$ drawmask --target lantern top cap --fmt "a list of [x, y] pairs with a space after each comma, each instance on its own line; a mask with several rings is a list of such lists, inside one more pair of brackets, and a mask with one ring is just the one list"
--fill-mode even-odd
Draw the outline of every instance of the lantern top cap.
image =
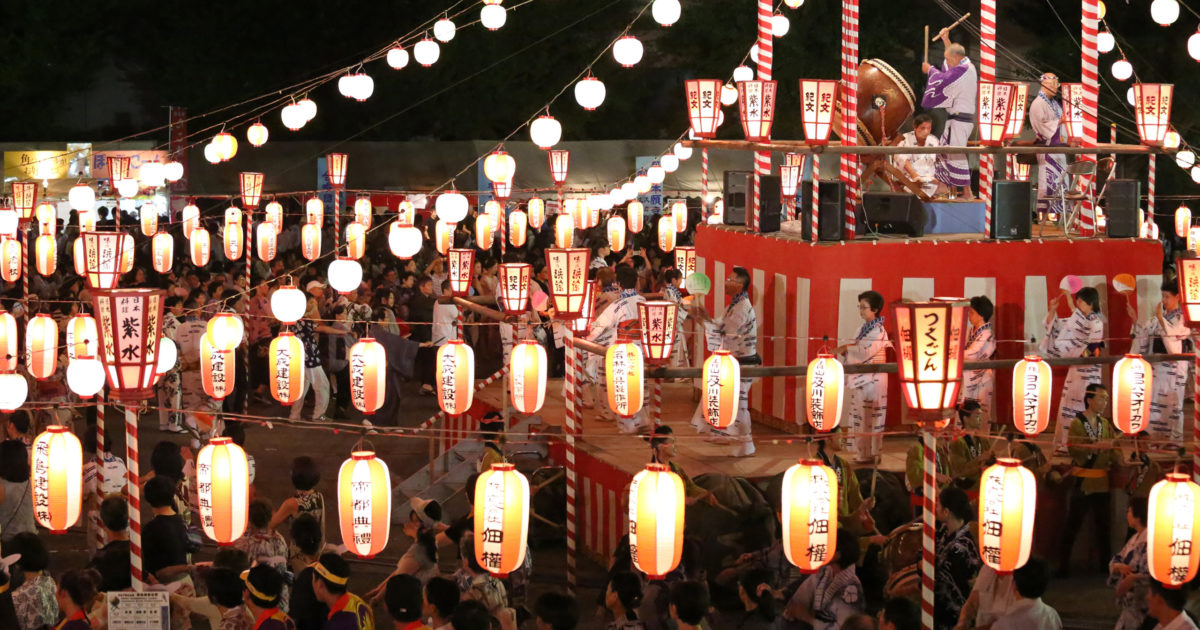
[[351, 454], [351, 460], [371, 460], [376, 459], [376, 455], [374, 451], [353, 451]]
[[1039, 355], [1033, 354], [1025, 355], [1023, 360], [1029, 362], [1039, 362], [1043, 360]]
[[798, 461], [798, 465], [807, 466], [820, 466], [824, 467], [824, 463], [820, 460], [802, 457]]
[[1165, 479], [1172, 482], [1190, 482], [1192, 477], [1188, 474], [1177, 472], [1170, 472], [1165, 475]]
[[638, 304], [646, 306], [644, 307], [663, 306], [673, 306], [675, 303], [667, 300], [658, 299], [660, 300], [647, 300]]
[[1130, 359], [1142, 359], [1142, 355], [1139, 353], [1126, 353], [1123, 358]]
[[208, 445], [213, 446], [220, 446], [232, 444], [233, 442], [231, 437], [223, 436], [211, 438]]
[[44, 430], [45, 433], [69, 433], [72, 431], [69, 427], [61, 425], [47, 425]]
[[1009, 467], [1019, 467], [1022, 465], [1020, 459], [1009, 457], [996, 457], [994, 465], [998, 466]]
[[368, 337], [362, 337], [357, 341], [360, 343], [374, 343], [377, 341], [372, 337], [366, 336]]
[[647, 463], [645, 470], [653, 472], [670, 472], [670, 467], [664, 464], [655, 462]]
[[497, 462], [490, 465], [490, 471], [497, 472], [504, 472], [515, 471], [515, 465], [509, 462]]

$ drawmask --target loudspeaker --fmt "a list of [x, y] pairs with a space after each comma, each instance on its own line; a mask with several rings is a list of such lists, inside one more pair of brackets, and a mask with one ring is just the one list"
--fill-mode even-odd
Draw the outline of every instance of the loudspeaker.
[[727, 225], [746, 225], [747, 200], [751, 192], [750, 178], [753, 172], [747, 171], [724, 171], [723, 177], [724, 203], [723, 221]]
[[[818, 235], [820, 241], [839, 241], [844, 238], [845, 228], [845, 186], [840, 180], [828, 180], [819, 182]], [[812, 241], [812, 188], [811, 183], [801, 183], [802, 190], [800, 212], [802, 219], [802, 238], [807, 241]], [[857, 234], [862, 234], [862, 221], [856, 221]]]
[[760, 233], [778, 232], [780, 229], [783, 206], [781, 195], [781, 178], [777, 175], [760, 176], [760, 205], [759, 228]]
[[995, 240], [1024, 240], [1032, 237], [1032, 214], [1034, 210], [1034, 201], [1031, 182], [1015, 180], [995, 180], [993, 184], [992, 194], [993, 206], [991, 232]]
[[[723, 176], [724, 190], [724, 223], [728, 225], [747, 225], [747, 217], [752, 200], [753, 171], [725, 171]], [[776, 175], [767, 175], [760, 178], [760, 198], [759, 233], [779, 232], [782, 212], [781, 187], [780, 177]]]
[[865, 192], [862, 202], [862, 215], [875, 232], [890, 234], [903, 234], [913, 237], [923, 236], [926, 222], [926, 210], [915, 195], [905, 192]]
[[1116, 179], [1108, 183], [1104, 206], [1107, 223], [1106, 233], [1109, 238], [1139, 238], [1140, 190], [1140, 180]]

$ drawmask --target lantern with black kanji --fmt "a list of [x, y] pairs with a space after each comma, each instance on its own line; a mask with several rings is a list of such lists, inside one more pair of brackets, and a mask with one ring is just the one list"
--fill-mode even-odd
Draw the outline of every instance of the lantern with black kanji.
[[1162, 146], [1170, 127], [1171, 106], [1173, 99], [1173, 84], [1151, 84], [1135, 83], [1133, 87], [1135, 114], [1135, 118], [1141, 142], [1146, 145], [1155, 146]]
[[320, 257], [322, 236], [320, 225], [313, 223], [307, 223], [301, 227], [301, 253], [306, 260], [313, 261]]
[[164, 291], [156, 289], [114, 289], [93, 291], [93, 309], [99, 335], [99, 357], [106, 370], [107, 381], [114, 397], [121, 401], [138, 401], [148, 399], [154, 394], [163, 313]]
[[675, 268], [679, 270], [684, 280], [697, 271], [697, 261], [696, 248], [693, 246], [675, 246]]
[[442, 411], [450, 415], [462, 415], [472, 406], [474, 387], [474, 359], [473, 350], [460, 339], [450, 339], [437, 350], [435, 370], [435, 393]]
[[1140, 432], [1148, 426], [1150, 415], [1150, 400], [1153, 389], [1153, 376], [1150, 364], [1137, 354], [1127, 354], [1113, 367], [1112, 419], [1114, 426], [1124, 433], [1132, 435]]
[[351, 347], [348, 361], [350, 372], [349, 378], [352, 404], [365, 415], [373, 415], [385, 402], [387, 368], [386, 354], [382, 345], [373, 338], [364, 337]]
[[837, 108], [838, 81], [832, 80], [800, 79], [802, 121], [806, 140], [810, 144], [827, 144], [832, 129], [834, 113]]
[[196, 456], [196, 476], [199, 505], [200, 523], [206, 535], [221, 545], [231, 544], [243, 535], [247, 526], [249, 497], [249, 465], [245, 451], [228, 437], [214, 437]]
[[14, 181], [11, 185], [11, 194], [12, 208], [17, 212], [19, 220], [22, 224], [29, 221], [32, 217], [38, 194], [38, 183], [34, 182], [28, 182]]
[[369, 195], [360, 195], [356, 197], [353, 209], [354, 223], [361, 224], [366, 230], [371, 227], [373, 219], [373, 208]]
[[263, 173], [247, 172], [240, 172], [239, 179], [242, 202], [245, 207], [252, 209], [257, 208], [260, 202], [264, 177]]
[[542, 345], [532, 339], [526, 339], [513, 345], [509, 362], [509, 387], [513, 406], [521, 413], [530, 414], [536, 413], [542, 406], [544, 402], [547, 374], [547, 355]]
[[721, 104], [719, 98], [723, 83], [717, 79], [692, 79], [685, 82], [685, 95], [687, 103], [691, 132], [697, 138], [714, 138], [719, 122]]
[[1084, 136], [1084, 126], [1085, 115], [1083, 103], [1085, 91], [1083, 83], [1060, 83], [1060, 92], [1064, 117], [1063, 123], [1066, 128], [1068, 137], [1064, 140], [1073, 141], [1081, 141]]
[[737, 82], [738, 101], [740, 118], [746, 140], [752, 142], [769, 141], [775, 110], [775, 99], [777, 82], [769, 80], [751, 80]]
[[669, 360], [674, 345], [677, 320], [677, 307], [675, 303], [663, 300], [639, 302], [638, 307], [641, 339], [644, 355], [647, 362], [654, 364], [664, 363]]
[[1194, 578], [1200, 565], [1200, 488], [1186, 473], [1172, 472], [1152, 487], [1148, 499], [1147, 537], [1146, 541], [1147, 563], [1151, 577], [1169, 588], [1178, 588]]
[[54, 534], [63, 534], [78, 521], [82, 504], [82, 450], [80, 442], [66, 426], [50, 425], [35, 439], [31, 450], [30, 473], [32, 485], [32, 506], [37, 523]]
[[931, 302], [927, 303], [904, 303], [895, 305], [895, 319], [899, 333], [897, 355], [901, 387], [909, 408], [917, 414], [933, 419], [941, 419], [943, 410], [955, 407], [962, 381], [962, 374], [966, 308], [959, 303]]
[[675, 223], [673, 217], [668, 215], [664, 215], [659, 218], [657, 226], [657, 240], [659, 249], [666, 253], [670, 253], [675, 249], [676, 243], [676, 236]]
[[530, 492], [527, 478], [515, 469], [513, 463], [493, 463], [489, 469], [480, 474], [476, 482], [474, 509], [474, 522], [478, 524], [474, 529], [475, 561], [492, 575], [502, 578], [521, 567], [525, 559], [529, 526], [529, 512]]
[[348, 160], [348, 155], [341, 153], [330, 153], [326, 155], [326, 164], [328, 177], [331, 185], [335, 188], [339, 188], [345, 185]]
[[151, 239], [152, 266], [159, 273], [169, 273], [173, 267], [174, 241], [172, 236], [165, 232], [159, 232]]
[[569, 150], [564, 150], [552, 149], [547, 151], [549, 163], [549, 168], [552, 179], [556, 186], [562, 186], [568, 176], [569, 168]]
[[1009, 119], [1011, 115], [1015, 98], [1016, 86], [1011, 83], [988, 81], [980, 80], [978, 84], [978, 126], [981, 145], [990, 146], [1000, 146], [1006, 137]]
[[1033, 474], [1017, 459], [1001, 457], [981, 475], [979, 490], [979, 550], [984, 563], [1000, 574], [1007, 574], [1023, 566], [1028, 560], [1032, 546], [1037, 494], [1036, 481]]
[[634, 477], [630, 484], [628, 514], [629, 547], [633, 565], [653, 580], [660, 580], [677, 567], [681, 559], [685, 522], [685, 493], [682, 479], [664, 464], [651, 463]]
[[1013, 373], [1013, 402], [1014, 424], [1018, 430], [1030, 437], [1036, 436], [1047, 428], [1051, 411], [1052, 373], [1050, 366], [1036, 355], [1029, 355], [1015, 365]]
[[304, 391], [305, 350], [301, 341], [293, 332], [283, 331], [272, 341], [268, 349], [269, 365], [269, 388], [273, 397], [284, 406], [289, 406], [298, 401]]
[[231, 349], [223, 349], [216, 346], [213, 342], [211, 333], [207, 332], [201, 337], [200, 346], [200, 366], [202, 385], [205, 393], [214, 400], [221, 401], [231, 393], [235, 383], [236, 371], [235, 351]]
[[57, 366], [58, 348], [58, 329], [57, 322], [48, 315], [39, 313], [28, 322], [26, 333], [26, 366], [32, 376], [39, 381], [44, 380], [52, 376]]
[[120, 262], [123, 252], [124, 241], [122, 232], [83, 232], [80, 237], [82, 243], [84, 268], [89, 286], [94, 289], [109, 289], [115, 287], [120, 275]]
[[607, 350], [605, 359], [607, 394], [609, 408], [615, 413], [626, 418], [631, 417], [642, 409], [643, 403], [643, 362], [642, 353], [635, 343], [628, 342], [612, 344]]
[[1178, 274], [1181, 303], [1187, 325], [1192, 328], [1200, 328], [1200, 258], [1193, 253], [1189, 253], [1176, 259], [1176, 265]]
[[845, 381], [843, 365], [833, 354], [821, 353], [808, 364], [806, 375], [806, 410], [808, 422], [817, 432], [831, 431], [838, 426], [845, 397]]
[[342, 539], [348, 551], [361, 558], [371, 558], [382, 552], [388, 542], [391, 524], [391, 478], [386, 463], [372, 451], [355, 451], [340, 467], [338, 477], [338, 515]]
[[594, 303], [595, 297], [600, 291], [598, 281], [594, 280], [585, 283], [585, 295], [581, 312], [577, 317], [569, 320], [568, 325], [569, 329], [574, 333], [581, 334], [588, 332], [591, 323], [594, 316]]
[[529, 308], [530, 286], [532, 271], [532, 265], [525, 263], [500, 263], [498, 272], [497, 300], [503, 311], [510, 315], [521, 315]]
[[13, 283], [21, 279], [22, 272], [22, 261], [24, 254], [24, 248], [21, 242], [14, 238], [6, 236], [0, 240], [0, 277], [6, 282]]
[[703, 418], [712, 426], [718, 429], [725, 429], [735, 421], [739, 410], [740, 400], [740, 363], [727, 350], [719, 349], [706, 359], [702, 368], [702, 388]]
[[809, 574], [814, 573], [832, 559], [837, 549], [838, 505], [838, 482], [836, 473], [819, 461], [802, 459], [784, 473], [781, 491], [782, 540], [786, 558], [803, 573]]
[[[1026, 115], [1028, 92], [1028, 85], [1023, 82], [1015, 83], [1015, 91], [1012, 98], [1012, 109], [1009, 115], [1004, 136], [1005, 140], [1015, 138], [1020, 135], [1023, 128]], [[1028, 169], [1028, 165], [1024, 165]]]
[[546, 252], [547, 267], [550, 271], [549, 285], [558, 316], [565, 319], [574, 318], [581, 314], [586, 291], [590, 250], [585, 248], [548, 248]]
[[447, 277], [449, 281], [451, 290], [455, 296], [465, 296], [469, 294], [473, 272], [474, 257], [475, 253], [472, 249], [452, 249], [447, 254]]

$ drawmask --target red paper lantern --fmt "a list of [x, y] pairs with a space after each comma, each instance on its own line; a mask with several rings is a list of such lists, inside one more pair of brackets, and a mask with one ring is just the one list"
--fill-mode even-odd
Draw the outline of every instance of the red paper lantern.
[[1035, 511], [1037, 502], [1037, 483], [1032, 473], [1017, 459], [1000, 457], [982, 473], [979, 489], [979, 549], [983, 562], [1001, 575], [1007, 574], [1025, 565], [1029, 558], [1032, 546]]
[[281, 204], [277, 201], [270, 201], [265, 208], [264, 221], [273, 225], [277, 234], [282, 231], [282, 223], [283, 209]]
[[1113, 368], [1112, 420], [1115, 427], [1124, 433], [1132, 435], [1140, 432], [1146, 428], [1149, 423], [1151, 394], [1153, 390], [1153, 375], [1150, 365], [1138, 354], [1126, 354]]
[[386, 354], [382, 345], [373, 338], [364, 337], [351, 347], [349, 358], [351, 399], [355, 407], [364, 414], [371, 415], [383, 405], [385, 400], [387, 367]]
[[122, 401], [138, 401], [147, 399], [154, 395], [163, 311], [164, 291], [155, 289], [114, 289], [93, 291], [93, 307], [99, 334], [99, 357], [106, 370], [107, 381], [115, 399]]
[[514, 248], [523, 248], [527, 239], [528, 218], [526, 212], [519, 210], [514, 210], [509, 216], [509, 224], [508, 229], [510, 242]]
[[200, 267], [206, 266], [210, 259], [211, 253], [211, 239], [210, 234], [206, 228], [202, 227], [198, 227], [192, 231], [190, 242], [190, 254], [193, 265]]
[[652, 580], [660, 580], [677, 567], [681, 559], [685, 521], [685, 494], [682, 479], [664, 464], [652, 463], [634, 477], [630, 484], [628, 516], [629, 522], [628, 532], [630, 549], [636, 551], [633, 555], [632, 564]]
[[530, 493], [528, 481], [510, 462], [492, 464], [490, 469], [481, 473], [476, 482], [474, 513], [474, 522], [484, 524], [474, 528], [474, 542], [476, 561], [491, 574], [502, 578], [521, 568], [525, 558], [529, 525], [529, 509]]
[[214, 400], [221, 401], [232, 392], [236, 377], [236, 369], [235, 351], [231, 349], [220, 349], [215, 346], [209, 332], [201, 336], [200, 349], [200, 360], [202, 383], [205, 393]]
[[345, 184], [348, 159], [348, 155], [341, 153], [330, 153], [326, 155], [326, 166], [330, 184], [335, 188], [344, 186]]
[[526, 206], [529, 225], [532, 229], [536, 230], [540, 229], [544, 222], [545, 218], [545, 202], [539, 198], [533, 198], [528, 201]]
[[245, 207], [252, 209], [257, 208], [260, 202], [264, 177], [263, 173], [247, 172], [243, 172], [239, 174], [242, 202]]
[[547, 374], [547, 358], [545, 350], [537, 341], [526, 339], [513, 346], [509, 362], [509, 387], [512, 404], [520, 413], [531, 414], [536, 413], [544, 403]]
[[1142, 143], [1150, 146], [1162, 146], [1170, 128], [1170, 118], [1173, 95], [1173, 84], [1151, 84], [1135, 83], [1133, 87], [1135, 107], [1135, 118], [1140, 138]]
[[291, 331], [283, 331], [269, 345], [269, 388], [274, 398], [285, 406], [289, 406], [299, 400], [304, 389], [305, 354], [302, 342]]
[[241, 223], [226, 222], [223, 232], [224, 253], [226, 258], [231, 261], [240, 259], [243, 253], [244, 247], [244, 237]]
[[845, 381], [843, 365], [831, 354], [821, 353], [809, 363], [806, 373], [806, 394], [807, 404], [806, 409], [808, 422], [817, 432], [827, 432], [836, 428], [839, 423], [845, 396]]
[[371, 227], [373, 219], [373, 207], [369, 195], [358, 195], [353, 206], [354, 222], [360, 224], [367, 230]]
[[966, 310], [965, 306], [942, 302], [925, 303], [903, 303], [895, 306], [895, 319], [899, 333], [898, 346], [898, 358], [901, 387], [909, 408], [918, 414], [941, 420], [942, 410], [954, 408], [962, 382], [963, 340], [965, 334]]
[[704, 403], [703, 414], [705, 421], [717, 429], [724, 429], [730, 426], [737, 417], [740, 401], [740, 363], [727, 350], [721, 349], [716, 351], [704, 362], [702, 370]]
[[529, 308], [530, 286], [532, 274], [532, 265], [525, 263], [500, 263], [499, 268], [499, 278], [497, 294], [498, 303], [505, 312], [510, 315], [521, 315]]
[[447, 256], [447, 274], [451, 290], [455, 296], [468, 296], [473, 276], [474, 250], [468, 249], [450, 249]]
[[785, 472], [781, 490], [782, 541], [786, 558], [803, 573], [812, 574], [833, 559], [837, 549], [837, 519], [838, 482], [836, 473], [819, 461], [802, 459]]
[[628, 228], [629, 231], [635, 234], [641, 232], [644, 224], [644, 208], [643, 204], [635, 199], [630, 201], [627, 205], [626, 213]]
[[51, 425], [35, 439], [31, 454], [32, 503], [36, 520], [53, 534], [63, 534], [78, 521], [82, 505], [82, 448], [80, 442], [71, 432], [69, 426]]
[[362, 558], [371, 558], [383, 551], [389, 539], [391, 523], [391, 480], [387, 464], [372, 451], [356, 451], [340, 466], [338, 478], [338, 499], [340, 531], [347, 550]]
[[196, 455], [196, 476], [199, 505], [200, 523], [206, 535], [221, 545], [229, 545], [244, 534], [248, 522], [249, 486], [249, 464], [245, 451], [228, 437], [215, 437]]
[[611, 216], [607, 222], [607, 232], [609, 248], [615, 252], [623, 251], [625, 247], [626, 227], [626, 223], [625, 219], [619, 216]]
[[309, 198], [305, 204], [305, 222], [309, 224], [315, 224], [319, 226], [323, 224], [324, 212], [324, 202], [319, 198], [314, 196]]
[[834, 113], [837, 109], [838, 81], [832, 80], [800, 79], [800, 85], [802, 108], [802, 121], [806, 139], [809, 144], [823, 145], [828, 143], [833, 121]]
[[1011, 83], [984, 81], [978, 81], [977, 112], [980, 142], [986, 146], [1000, 146], [1005, 138], [1016, 95], [1016, 86]]
[[663, 363], [669, 360], [674, 345], [677, 319], [677, 306], [671, 301], [646, 301], [638, 304], [638, 308], [641, 340], [645, 359], [652, 364]]
[[590, 262], [590, 250], [585, 248], [548, 248], [546, 252], [546, 259], [550, 272], [550, 289], [558, 316], [567, 319], [575, 318], [582, 313], [586, 291], [588, 266]]
[[667, 215], [659, 217], [658, 224], [658, 232], [657, 236], [659, 249], [667, 253], [673, 251], [675, 247], [676, 237], [675, 223], [673, 217]]
[[475, 220], [475, 233], [477, 248], [484, 251], [490, 250], [493, 244], [493, 227], [491, 216], [487, 214], [478, 214]]
[[[561, 186], [565, 181], [568, 175], [569, 169], [569, 159], [570, 155], [568, 150], [560, 150], [552, 149], [547, 151], [549, 162], [549, 167], [552, 179], [557, 186]], [[540, 225], [533, 227], [540, 227]]]
[[[81, 356], [90, 356], [94, 357], [97, 350], [98, 338], [98, 333], [96, 321], [91, 315], [82, 314], [70, 317], [65, 327], [67, 359], [72, 361]], [[0, 363], [0, 370], [5, 369]]]
[[714, 138], [719, 123], [720, 109], [719, 95], [723, 85], [719, 79], [693, 79], [685, 81], [685, 91], [688, 109], [688, 113], [692, 134], [698, 138]]
[[1189, 208], [1185, 205], [1180, 205], [1175, 212], [1174, 221], [1176, 235], [1181, 238], [1187, 238], [1191, 224], [1191, 213]]
[[301, 242], [302, 254], [305, 259], [311, 261], [315, 260], [320, 256], [322, 235], [320, 225], [315, 223], [306, 223], [301, 230]]
[[1148, 500], [1147, 539], [1146, 543], [1147, 563], [1151, 577], [1169, 588], [1178, 588], [1194, 579], [1200, 564], [1200, 488], [1187, 474], [1172, 472], [1152, 487]]
[[436, 389], [439, 405], [444, 412], [451, 415], [461, 415], [471, 407], [473, 401], [474, 381], [474, 361], [473, 350], [460, 339], [453, 339], [448, 341], [438, 349], [436, 361]]
[[33, 210], [36, 205], [39, 185], [35, 182], [26, 182], [16, 181], [11, 184], [12, 208], [17, 212], [19, 221], [23, 224], [31, 219], [33, 215]]
[[752, 142], [769, 141], [775, 109], [777, 82], [765, 80], [738, 81], [737, 86], [740, 118], [746, 140]]
[[147, 203], [140, 206], [139, 211], [140, 225], [143, 235], [149, 237], [157, 232], [158, 222], [158, 210], [153, 203]]
[[684, 279], [697, 271], [697, 259], [696, 248], [693, 246], [675, 246], [675, 268], [680, 271]]
[[1050, 366], [1035, 355], [1029, 355], [1015, 365], [1013, 373], [1013, 400], [1014, 422], [1016, 428], [1026, 435], [1032, 437], [1037, 435], [1047, 428], [1051, 411], [1052, 373]]
[[455, 224], [441, 220], [438, 220], [435, 226], [435, 233], [434, 242], [436, 250], [443, 255], [447, 254], [453, 242], [453, 237]]
[[52, 376], [57, 366], [58, 348], [58, 329], [57, 322], [50, 316], [40, 313], [31, 319], [27, 325], [26, 340], [26, 365], [31, 375], [38, 380], [44, 380]]

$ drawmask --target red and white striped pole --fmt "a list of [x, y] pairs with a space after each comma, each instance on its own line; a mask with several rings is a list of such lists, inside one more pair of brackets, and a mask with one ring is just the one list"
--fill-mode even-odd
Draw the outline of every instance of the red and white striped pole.
[[1149, 154], [1148, 161], [1147, 214], [1146, 220], [1154, 222], [1155, 212], [1156, 167], [1157, 154]]
[[[1081, 77], [1083, 88], [1083, 117], [1084, 135], [1081, 146], [1088, 147], [1095, 147], [1097, 142], [1098, 81], [1098, 51], [1097, 47], [1098, 29], [1098, 0], [1082, 0]], [[1095, 236], [1095, 206], [1091, 198], [1095, 190], [1095, 176], [1084, 176], [1082, 180], [1085, 193], [1089, 198], [1083, 202], [1080, 229], [1080, 235], [1087, 237]], [[1096, 161], [1096, 155], [1091, 154], [1080, 157], [1084, 160]]]
[[[104, 444], [105, 440], [104, 413], [104, 394], [103, 390], [97, 394], [97, 404], [95, 408], [97, 443], [96, 454], [97, 478], [96, 485], [100, 490], [97, 494], [102, 496], [106, 478], [105, 474], [104, 457], [105, 449]], [[96, 526], [96, 538], [97, 550], [101, 549], [106, 543], [103, 527]], [[97, 509], [97, 521], [99, 516]]]
[[[996, 64], [996, 0], [980, 0], [980, 81], [994, 82], [996, 78], [995, 70]], [[992, 183], [994, 179], [995, 167], [994, 156], [990, 154], [981, 154], [979, 164], [979, 194], [985, 206], [985, 237], [993, 236], [991, 228], [993, 207], [992, 192]]]
[[815, 153], [811, 155], [812, 165], [812, 191], [811, 220], [810, 224], [811, 230], [811, 240], [814, 244], [819, 241], [819, 194], [820, 172], [820, 155]]
[[662, 381], [659, 379], [652, 379], [651, 392], [651, 421], [653, 426], [658, 426], [662, 424], [662, 404], [663, 399], [662, 392]]
[[936, 529], [935, 514], [936, 494], [937, 490], [936, 481], [937, 464], [936, 459], [936, 438], [933, 430], [925, 430], [923, 439], [922, 510], [923, 532], [923, 551], [921, 565], [921, 596], [922, 626], [923, 630], [933, 630], [934, 626], [935, 534]]
[[1193, 406], [1194, 410], [1193, 415], [1193, 464], [1192, 475], [1193, 481], [1200, 483], [1200, 405], [1195, 404], [1200, 400], [1200, 353], [1193, 353]]
[[[757, 44], [757, 79], [765, 81], [772, 80], [773, 36], [772, 31], [773, 6], [771, 0], [757, 0], [757, 23], [758, 31]], [[761, 178], [771, 174], [771, 154], [768, 150], [754, 153], [754, 170], [752, 204], [748, 225], [751, 231], [756, 232], [760, 230], [761, 196]]]
[[132, 585], [135, 591], [144, 591], [142, 565], [141, 526], [141, 510], [138, 441], [138, 408], [126, 405], [125, 410], [127, 485], [129, 508], [130, 550]]
[[506, 202], [501, 204], [499, 221], [500, 249], [501, 259], [502, 263], [507, 250], [507, 224], [508, 218], [506, 208], [507, 204]]
[[[842, 132], [841, 137], [843, 145], [857, 145], [857, 73], [859, 62], [859, 0], [842, 0], [841, 76], [843, 101]], [[851, 240], [855, 239], [859, 160], [856, 155], [843, 154], [840, 159], [840, 177], [845, 187], [845, 238]]]
[[701, 193], [702, 215], [706, 221], [709, 214], [709, 204], [708, 200], [709, 192], [709, 162], [708, 153], [706, 148], [701, 148]]
[[[255, 243], [253, 239], [252, 222], [252, 210], [243, 199], [243, 205], [247, 206], [245, 210], [245, 241], [243, 247], [243, 253], [245, 257], [246, 291], [244, 298], [244, 318], [252, 317], [249, 306], [253, 294], [252, 271], [252, 259], [255, 248]], [[250, 368], [250, 356], [251, 350], [248, 336], [243, 336], [246, 345], [243, 354], [243, 368], [245, 372], [245, 385], [243, 395], [243, 413], [248, 414], [251, 387]]]
[[567, 510], [566, 514], [567, 534], [567, 584], [569, 593], [574, 595], [576, 587], [577, 521], [576, 499], [578, 491], [578, 480], [576, 466], [576, 436], [578, 432], [577, 406], [579, 401], [578, 376], [576, 368], [578, 358], [572, 333], [568, 329], [564, 336], [565, 349], [564, 356], [565, 362], [564, 377], [566, 381], [565, 402], [565, 444], [567, 495]]

